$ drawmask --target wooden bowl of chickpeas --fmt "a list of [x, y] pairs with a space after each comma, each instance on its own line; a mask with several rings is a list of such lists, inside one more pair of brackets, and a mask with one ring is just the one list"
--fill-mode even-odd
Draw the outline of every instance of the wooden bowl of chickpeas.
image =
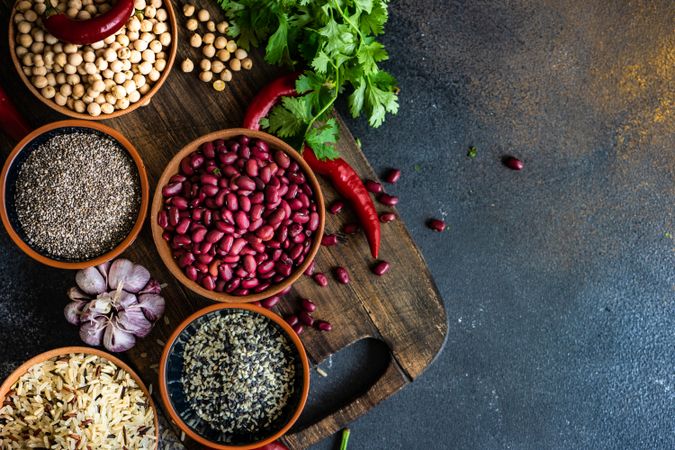
[[14, 4], [9, 27], [9, 45], [11, 57], [20, 77], [32, 93], [49, 107], [65, 115], [79, 119], [100, 120], [114, 118], [133, 111], [139, 107], [146, 105], [166, 80], [175, 60], [177, 49], [178, 26], [170, 0], [134, 0], [135, 12], [118, 32], [102, 40], [89, 45], [79, 45], [62, 42], [45, 30], [40, 19], [47, 8], [47, 1], [72, 19], [85, 20], [107, 12], [113, 4], [113, 0], [19, 0]]

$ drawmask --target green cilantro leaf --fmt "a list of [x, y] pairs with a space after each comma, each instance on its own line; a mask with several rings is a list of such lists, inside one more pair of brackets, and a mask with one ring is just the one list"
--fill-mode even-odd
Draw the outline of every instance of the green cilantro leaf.
[[291, 63], [290, 52], [288, 45], [288, 20], [285, 14], [279, 15], [279, 25], [276, 31], [270, 36], [266, 49], [266, 61], [272, 64], [287, 63]]
[[475, 146], [470, 146], [467, 152], [467, 156], [470, 158], [475, 158], [477, 155], [477, 150]]
[[306, 139], [307, 143], [314, 152], [317, 158], [321, 160], [326, 159], [334, 159], [340, 156], [334, 145], [337, 142], [339, 130], [336, 120], [332, 117], [322, 125], [316, 127], [312, 127], [306, 135]]

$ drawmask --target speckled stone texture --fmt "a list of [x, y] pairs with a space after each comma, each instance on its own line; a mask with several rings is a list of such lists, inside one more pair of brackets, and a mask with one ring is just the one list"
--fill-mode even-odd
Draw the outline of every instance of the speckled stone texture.
[[[359, 121], [349, 123], [372, 164], [381, 172], [392, 166], [403, 170], [400, 182], [388, 190], [401, 197], [399, 211], [425, 256], [446, 304], [450, 325], [446, 349], [423, 377], [353, 424], [349, 450], [416, 449], [674, 448], [675, 386], [674, 242], [675, 130], [674, 108], [675, 4], [668, 0], [616, 1], [547, 0], [483, 1], [393, 0], [385, 42], [392, 58], [387, 65], [402, 85], [400, 113], [375, 131]], [[76, 329], [62, 319], [63, 291], [71, 284], [72, 274], [41, 267], [28, 259], [0, 232], [0, 377], [34, 353], [77, 341]], [[524, 160], [525, 170], [516, 173], [502, 166], [499, 159], [509, 153]], [[450, 230], [435, 234], [423, 225], [429, 216], [444, 217]], [[324, 384], [338, 384], [339, 368], [332, 367]], [[328, 439], [313, 449], [334, 449], [337, 439]], [[472, 144], [479, 150], [475, 160], [464, 156]]]

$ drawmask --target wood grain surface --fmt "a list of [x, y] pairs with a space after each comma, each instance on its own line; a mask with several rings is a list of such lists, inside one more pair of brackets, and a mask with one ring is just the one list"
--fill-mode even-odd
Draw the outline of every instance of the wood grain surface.
[[[318, 305], [316, 317], [328, 320], [333, 324], [333, 331], [328, 333], [309, 330], [301, 336], [311, 362], [315, 364], [366, 336], [382, 340], [392, 352], [391, 362], [382, 376], [370, 389], [325, 417], [311, 417], [301, 421], [310, 425], [292, 432], [284, 438], [291, 448], [304, 448], [334, 433], [418, 377], [433, 360], [443, 346], [447, 330], [447, 322], [443, 305], [423, 258], [402, 222], [398, 221], [382, 225], [381, 258], [391, 262], [391, 269], [384, 277], [377, 277], [369, 270], [373, 263], [365, 237], [361, 234], [346, 237], [340, 245], [318, 250], [317, 270], [327, 273], [330, 283], [323, 289], [304, 275], [279, 305], [277, 311], [283, 315], [296, 310], [298, 297], [312, 298]], [[223, 92], [217, 92], [208, 84], [199, 81], [196, 73], [183, 74], [178, 67], [185, 56], [199, 61], [198, 53], [187, 44], [187, 29], [180, 28], [177, 64], [165, 83], [149, 104], [125, 116], [103, 122], [124, 134], [137, 148], [146, 163], [151, 190], [171, 157], [186, 144], [204, 134], [217, 130], [239, 126], [247, 104], [259, 89], [278, 74], [277, 70], [266, 65], [258, 54], [254, 54], [254, 67], [252, 71], [235, 73], [234, 79]], [[147, 222], [137, 240], [124, 255], [146, 266], [156, 278], [168, 285], [162, 291], [167, 301], [166, 318], [159, 321], [152, 333], [124, 356], [148, 384], [157, 385], [157, 369], [163, 343], [182, 320], [194, 311], [212, 303], [181, 286], [163, 265], [154, 246]], [[64, 118], [37, 100], [21, 82], [9, 59], [7, 40], [3, 38], [0, 56], [0, 80], [31, 125], [36, 126]], [[375, 174], [344, 124], [340, 119], [341, 131], [338, 150], [363, 178], [377, 179]], [[339, 232], [343, 223], [356, 220], [351, 211], [336, 216], [327, 214], [326, 233]], [[347, 267], [351, 276], [351, 284], [339, 285], [331, 273], [337, 265]], [[337, 197], [331, 186], [319, 177], [327, 204]], [[0, 18], [6, 27], [12, 2], [3, 0]], [[223, 18], [215, 4], [203, 2], [215, 18]], [[12, 143], [5, 141], [2, 146], [5, 155], [10, 151]], [[178, 22], [183, 27], [185, 19], [178, 14]], [[177, 12], [182, 9], [182, 3], [174, 3]], [[193, 443], [185, 442], [189, 448], [198, 448]]]

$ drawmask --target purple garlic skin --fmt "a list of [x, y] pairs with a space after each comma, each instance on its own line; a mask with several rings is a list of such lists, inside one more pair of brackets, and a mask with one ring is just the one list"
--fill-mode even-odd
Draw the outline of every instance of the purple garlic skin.
[[165, 309], [165, 299], [160, 295], [161, 285], [151, 277], [147, 269], [126, 259], [118, 259], [103, 264], [78, 271], [75, 278], [77, 286], [70, 288], [67, 294], [71, 301], [64, 307], [64, 316], [69, 323], [80, 326], [80, 337], [87, 345], [98, 346], [102, 345], [108, 350], [114, 352], [122, 352], [134, 347], [137, 338], [145, 337], [150, 333], [155, 322], [161, 318]]

